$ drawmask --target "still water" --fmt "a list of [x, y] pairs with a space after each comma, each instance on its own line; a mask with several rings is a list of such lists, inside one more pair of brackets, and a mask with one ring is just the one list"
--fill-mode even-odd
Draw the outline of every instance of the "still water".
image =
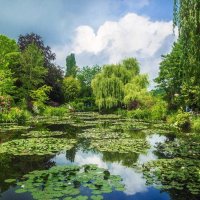
[[[77, 144], [70, 150], [59, 152], [53, 155], [29, 156], [17, 156], [5, 154], [0, 154], [0, 199], [5, 200], [29, 200], [33, 199], [30, 193], [17, 194], [15, 191], [19, 186], [9, 183], [5, 183], [4, 181], [9, 178], [13, 178], [20, 179], [23, 175], [35, 170], [42, 170], [51, 168], [53, 166], [76, 165], [81, 166], [87, 164], [95, 164], [101, 168], [108, 169], [111, 174], [115, 175], [119, 175], [122, 177], [125, 187], [125, 191], [114, 191], [108, 194], [103, 194], [103, 199], [120, 200], [126, 199], [139, 200], [163, 200], [192, 199], [190, 196], [184, 196], [183, 192], [178, 193], [175, 191], [168, 192], [157, 189], [153, 186], [147, 186], [146, 181], [143, 177], [142, 173], [134, 168], [134, 163], [139, 163], [141, 164], [153, 160], [159, 159], [155, 152], [155, 144], [159, 142], [165, 142], [168, 138], [165, 136], [154, 133], [149, 135], [141, 136], [139, 131], [132, 130], [132, 132], [146, 139], [150, 145], [150, 147], [145, 154], [108, 152], [101, 152], [97, 150], [92, 150], [88, 148], [89, 140], [90, 139], [78, 138], [78, 134], [80, 134], [89, 127], [84, 127], [76, 126], [76, 124], [62, 123], [58, 123], [54, 122], [53, 124], [40, 123], [32, 126], [30, 130], [12, 131], [6, 131], [0, 134], [1, 143], [15, 139], [24, 138], [24, 137], [20, 135], [32, 130], [38, 130], [61, 131], [67, 133], [61, 137], [64, 138], [73, 138], [78, 140]], [[82, 119], [90, 121], [94, 121], [96, 119], [91, 119], [83, 116]], [[81, 191], [81, 195], [87, 195], [87, 191]], [[96, 124], [94, 122], [93, 128]]]

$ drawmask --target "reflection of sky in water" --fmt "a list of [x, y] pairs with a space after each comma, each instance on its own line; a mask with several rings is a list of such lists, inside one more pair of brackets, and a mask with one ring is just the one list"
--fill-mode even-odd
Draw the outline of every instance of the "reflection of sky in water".
[[[107, 169], [113, 174], [120, 175], [123, 179], [123, 181], [126, 187], [126, 189], [124, 193], [127, 195], [134, 195], [134, 196], [138, 193], [146, 193], [148, 194], [151, 190], [151, 193], [157, 191], [158, 193], [159, 198], [155, 197], [154, 199], [150, 198], [150, 199], [154, 200], [155, 199], [169, 199], [168, 195], [166, 193], [160, 194], [159, 195], [159, 190], [157, 190], [153, 188], [149, 188], [145, 185], [145, 181], [142, 176], [142, 174], [137, 172], [135, 169], [126, 167], [120, 164], [121, 163], [116, 163], [104, 162], [102, 159], [102, 154], [98, 153], [100, 154], [89, 152], [83, 152], [79, 150], [76, 154], [75, 159], [73, 164], [81, 165], [88, 164], [96, 164], [100, 167]], [[153, 153], [154, 148], [153, 147], [157, 142], [163, 142], [166, 138], [167, 137], [156, 135], [152, 135], [147, 138], [152, 147], [151, 149], [149, 149], [147, 154], [145, 155], [143, 154], [139, 156], [138, 162], [142, 163], [146, 162], [150, 160], [154, 160], [157, 158], [156, 157]], [[55, 161], [57, 165], [61, 165], [72, 164], [69, 160], [66, 159], [66, 157], [65, 153], [56, 156], [53, 160], [54, 161]], [[125, 198], [124, 196], [123, 199]]]
[[[120, 175], [122, 178], [126, 188], [125, 192], [113, 191], [112, 193], [103, 195], [104, 200], [170, 200], [169, 194], [165, 192], [161, 192], [161, 191], [152, 187], [147, 187], [141, 173], [138, 172], [133, 168], [126, 167], [122, 165], [122, 162], [103, 162], [103, 154], [100, 153], [86, 152], [80, 150], [76, 152], [76, 155], [72, 150], [72, 154], [75, 155], [74, 162], [72, 162], [66, 158], [66, 151], [56, 155], [51, 161], [54, 161], [58, 165], [69, 165], [73, 164], [77, 165], [92, 164], [96, 164], [100, 167], [107, 169], [113, 174]], [[148, 151], [146, 155], [143, 154], [139, 155], [138, 162], [143, 163], [148, 161], [157, 159], [153, 152], [154, 148], [152, 147], [158, 142], [163, 142], [166, 138], [163, 136], [153, 135], [146, 138], [152, 146]], [[29, 193], [17, 194], [14, 192], [14, 188], [10, 187], [6, 192], [2, 193], [0, 199], [5, 200], [28, 200], [33, 199]], [[133, 156], [134, 158], [134, 153]]]
[[161, 136], [157, 134], [155, 134], [153, 135], [147, 136], [147, 140], [151, 146], [151, 147], [152, 148], [148, 149], [147, 154], [140, 154], [138, 160], [139, 163], [145, 163], [151, 160], [156, 160], [157, 158], [157, 156], [152, 152], [156, 149], [155, 148], [156, 143], [160, 142], [163, 143], [166, 139], [166, 137], [165, 136]]
[[[100, 167], [107, 169], [113, 174], [120, 175], [123, 179], [124, 184], [126, 185], [126, 189], [125, 193], [127, 194], [131, 194], [132, 195], [138, 192], [142, 192], [146, 191], [145, 180], [143, 179], [141, 174], [134, 172], [136, 171], [132, 168], [128, 168], [117, 163], [107, 163], [102, 161], [102, 154], [94, 154], [90, 152], [89, 153], [85, 153], [81, 151], [78, 151], [75, 157], [75, 161], [73, 164], [81, 165], [88, 164], [96, 164]], [[66, 154], [61, 154], [57, 156], [56, 157], [54, 160], [58, 165], [61, 165], [70, 164], [70, 162], [66, 160], [65, 155]]]

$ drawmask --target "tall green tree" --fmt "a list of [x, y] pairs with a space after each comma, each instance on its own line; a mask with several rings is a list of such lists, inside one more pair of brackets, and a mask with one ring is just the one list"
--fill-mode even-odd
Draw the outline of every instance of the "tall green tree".
[[181, 54], [181, 58], [183, 77], [182, 90], [181, 95], [183, 98], [185, 104], [188, 104], [195, 109], [196, 108], [200, 109], [199, 100], [200, 102], [200, 97], [198, 93], [200, 82], [200, 78], [199, 80], [200, 74], [200, 0], [174, 0], [174, 26], [177, 26], [179, 30], [179, 37], [182, 42], [183, 47]]
[[182, 61], [182, 55], [183, 45], [180, 39], [173, 45], [172, 51], [168, 54], [164, 56], [162, 61], [160, 64], [160, 69], [158, 77], [155, 80], [156, 83], [158, 83], [157, 87], [162, 90], [165, 91], [164, 96], [164, 97], [167, 101], [169, 103], [169, 107], [173, 109], [179, 107], [182, 103], [183, 105], [184, 101], [182, 95], [182, 91], [183, 82], [185, 81], [184, 77], [184, 73]]
[[[124, 60], [120, 63], [116, 65], [105, 65], [100, 73], [96, 75], [94, 79], [92, 81], [92, 87], [96, 102], [99, 108], [109, 108], [107, 109], [118, 107], [123, 105], [124, 104], [125, 88], [126, 84], [130, 83], [133, 78], [139, 75], [139, 64], [135, 58], [129, 58]], [[127, 92], [126, 95], [128, 95]]]
[[96, 65], [92, 67], [85, 66], [87, 67], [84, 67], [79, 71], [77, 75], [77, 79], [80, 81], [81, 87], [80, 97], [91, 97], [92, 95], [92, 89], [91, 84], [92, 80], [95, 76], [95, 75], [99, 73], [101, 69], [101, 67], [97, 65]]
[[64, 75], [64, 73], [60, 66], [54, 64], [53, 62], [56, 58], [56, 57], [55, 53], [52, 52], [50, 47], [45, 45], [41, 36], [37, 34], [33, 33], [31, 33], [24, 35], [20, 35], [18, 39], [18, 43], [19, 47], [22, 52], [31, 44], [35, 44], [41, 51], [44, 57], [44, 60], [43, 65], [47, 70], [47, 72], [44, 79], [45, 84], [51, 87], [52, 89], [49, 94], [50, 99], [54, 101], [62, 103], [63, 101], [62, 87], [62, 83]]
[[136, 75], [130, 82], [125, 85], [124, 92], [124, 103], [127, 105], [128, 109], [134, 109], [143, 106], [149, 98], [149, 92], [147, 91], [147, 87], [149, 83], [148, 80], [148, 76], [145, 74], [141, 74], [143, 75]]
[[49, 46], [45, 46], [41, 36], [37, 34], [33, 33], [27, 33], [29, 34], [21, 35], [19, 36], [18, 40], [18, 44], [21, 51], [24, 51], [29, 45], [34, 44], [40, 49], [44, 57], [44, 66], [49, 67], [47, 66], [51, 65], [52, 61], [54, 61], [56, 57], [55, 53], [52, 52], [50, 47]]
[[13, 74], [10, 68], [9, 69], [10, 61], [8, 58], [10, 58], [12, 54], [18, 53], [18, 47], [15, 41], [11, 39], [6, 36], [2, 35], [0, 35], [0, 95], [9, 95], [13, 94], [14, 90], [14, 83], [15, 79], [13, 78]]
[[77, 67], [75, 58], [75, 54], [72, 53], [66, 57], [66, 72], [65, 76], [70, 77], [68, 76], [76, 77], [78, 71], [78, 67]]
[[77, 97], [79, 96], [80, 90], [81, 88], [79, 80], [75, 79], [75, 78], [71, 76], [69, 77], [65, 77], [63, 81], [63, 89], [64, 97], [66, 102], [72, 101]]
[[25, 94], [26, 98], [30, 97], [30, 95], [31, 91], [35, 90], [39, 87], [44, 83], [44, 78], [47, 73], [47, 69], [43, 66], [44, 61], [44, 57], [42, 52], [35, 44], [31, 44], [22, 52], [20, 60], [22, 70], [21, 77], [21, 81], [23, 85], [22, 87], [23, 87]]
[[0, 68], [0, 96], [8, 95], [12, 95], [14, 92], [14, 80], [12, 76], [11, 70], [6, 66], [2, 67], [1, 65]]

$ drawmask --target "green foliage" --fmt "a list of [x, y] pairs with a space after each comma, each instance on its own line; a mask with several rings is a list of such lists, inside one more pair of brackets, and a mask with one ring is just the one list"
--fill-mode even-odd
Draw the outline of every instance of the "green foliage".
[[3, 143], [4, 144], [0, 144], [0, 153], [4, 153], [16, 155], [44, 155], [53, 154], [59, 151], [64, 150], [68, 150], [72, 148], [76, 142], [76, 140], [72, 139], [52, 138], [32, 138], [28, 139], [18, 139]]
[[169, 103], [170, 108], [174, 109], [179, 108], [182, 106], [188, 106], [194, 110], [200, 110], [200, 87], [199, 89], [200, 81], [199, 77], [200, 75], [200, 47], [200, 32], [199, 34], [200, 26], [199, 14], [200, 12], [200, 0], [174, 0], [174, 27], [177, 26], [179, 30], [179, 37], [178, 42], [174, 45], [171, 53], [165, 56], [163, 60], [160, 64], [160, 68], [159, 77], [155, 80], [159, 84], [159, 88], [164, 89], [166, 93], [166, 98]]
[[77, 111], [85, 111], [85, 106], [83, 102], [78, 102], [77, 100], [69, 103], [71, 107]]
[[9, 60], [7, 59], [11, 53], [18, 52], [18, 48], [16, 42], [13, 40], [3, 35], [0, 35], [0, 73], [0, 95], [11, 94], [13, 93], [14, 89], [14, 83], [15, 79], [11, 76], [13, 75], [11, 70], [9, 67]]
[[67, 77], [71, 76], [75, 78], [78, 70], [78, 67], [76, 65], [75, 54], [71, 53], [71, 54], [67, 56], [66, 61], [66, 72], [65, 76]]
[[79, 95], [81, 87], [80, 84], [79, 80], [75, 79], [75, 78], [71, 76], [69, 77], [65, 77], [63, 81], [63, 91], [66, 103], [67, 102], [72, 101]]
[[[20, 35], [18, 39], [18, 44], [21, 51], [23, 52], [29, 45], [34, 44], [39, 48], [42, 53], [44, 57], [44, 61], [43, 66], [48, 71], [44, 79], [44, 84], [49, 86], [53, 88], [52, 89], [49, 95], [50, 100], [55, 101], [61, 103], [63, 103], [62, 86], [62, 82], [64, 73], [62, 69], [54, 63], [51, 61], [54, 61], [56, 57], [55, 53], [52, 52], [50, 47], [45, 45], [40, 35], [33, 33], [29, 33], [24, 35]], [[20, 87], [20, 82], [21, 66], [19, 66], [15, 64], [15, 66], [12, 71], [14, 72], [16, 78], [18, 79], [17, 83]], [[21, 99], [20, 95], [18, 98]]]
[[147, 90], [148, 82], [148, 78], [146, 74], [144, 75], [138, 75], [133, 78], [130, 82], [125, 85], [124, 92], [124, 102], [128, 107], [130, 109], [139, 107], [147, 102], [149, 98], [149, 94]]
[[177, 157], [193, 159], [200, 159], [200, 153], [199, 155], [200, 149], [200, 140], [197, 138], [193, 136], [187, 136], [186, 138], [182, 139], [178, 139], [174, 141], [164, 142], [166, 143], [158, 143], [157, 146], [157, 151], [164, 156], [168, 158], [172, 158]]
[[193, 86], [200, 84], [199, 80], [200, 70], [199, 71], [200, 65], [200, 56], [199, 58], [200, 52], [200, 18], [199, 20], [200, 12], [200, 1], [198, 0], [174, 0], [174, 26], [177, 26], [179, 30], [179, 36], [181, 39], [183, 43], [182, 55], [182, 59], [184, 78], [186, 83], [190, 83], [190, 79], [193, 78], [194, 80]]
[[80, 82], [81, 86], [80, 96], [83, 97], [91, 97], [92, 95], [92, 91], [91, 84], [92, 80], [95, 76], [95, 75], [99, 73], [101, 69], [98, 65], [96, 65], [92, 67], [85, 66], [87, 67], [84, 67], [78, 72], [77, 77]]
[[44, 111], [43, 114], [45, 116], [51, 117], [52, 116], [57, 116], [62, 117], [68, 115], [68, 108], [65, 106], [55, 107], [47, 106]]
[[[92, 82], [93, 93], [94, 93], [96, 101], [95, 101], [99, 108], [111, 108], [117, 106], [121, 103], [123, 99], [123, 95], [124, 87], [123, 82], [118, 78], [114, 76], [106, 78], [105, 76], [104, 78], [104, 74], [98, 74]], [[105, 66], [104, 70], [107, 67], [111, 67], [112, 69], [112, 66]]]
[[127, 116], [130, 118], [137, 119], [141, 119], [146, 120], [151, 118], [151, 113], [149, 109], [139, 109], [138, 107], [138, 109], [130, 111], [127, 112]]
[[40, 114], [44, 112], [46, 106], [45, 105], [45, 104], [49, 99], [48, 95], [50, 92], [52, 88], [49, 86], [45, 85], [36, 90], [32, 91], [30, 95], [33, 100], [33, 110], [36, 114]]
[[124, 186], [121, 182], [121, 177], [116, 175], [111, 175], [109, 171], [101, 168], [99, 168], [95, 165], [89, 164], [91, 165], [75, 166], [71, 165], [65, 166], [57, 166], [53, 167], [48, 170], [33, 171], [28, 174], [24, 175], [23, 180], [16, 184], [22, 187], [14, 192], [18, 193], [31, 192], [34, 199], [42, 200], [43, 199], [53, 199], [60, 198], [68, 200], [72, 199], [81, 200], [87, 200], [89, 196], [82, 196], [81, 192], [83, 189], [91, 191], [91, 199], [100, 200], [104, 198], [101, 195], [105, 193], [110, 193], [114, 190], [119, 191], [124, 191]]
[[86, 97], [82, 98], [76, 98], [73, 102], [69, 102], [70, 106], [71, 106], [77, 111], [98, 111], [98, 107], [95, 105], [95, 101], [94, 97]]
[[177, 158], [173, 159], [162, 159], [145, 163], [143, 166], [143, 173], [147, 184], [150, 185], [154, 184], [155, 185], [159, 188], [166, 190], [172, 189], [179, 190], [184, 190], [185, 194], [186, 193], [188, 192], [193, 194], [198, 195], [200, 191], [200, 181], [199, 177], [200, 163], [198, 160], [192, 160], [186, 159]]
[[46, 75], [47, 71], [43, 66], [44, 62], [44, 57], [41, 50], [34, 44], [31, 44], [22, 52], [20, 60], [21, 66], [22, 67], [21, 82], [23, 83], [23, 87], [25, 94], [26, 97], [29, 97], [31, 93], [31, 91], [36, 90], [43, 82], [44, 84], [44, 76]]
[[10, 39], [6, 36], [4, 35], [0, 35], [0, 48], [1, 46], [0, 51], [0, 65], [1, 65], [6, 62], [5, 58], [9, 53], [16, 52], [18, 51], [18, 47], [15, 41], [15, 40]]
[[109, 152], [113, 152], [126, 153], [130, 152], [139, 153], [145, 153], [146, 151], [149, 147], [149, 145], [147, 141], [143, 139], [128, 139], [124, 138], [122, 139], [111, 139], [99, 140], [95, 140], [91, 141], [90, 148], [94, 148], [99, 150], [100, 151], [105, 152], [103, 151]]
[[1, 67], [0, 65], [0, 95], [12, 94], [15, 88], [14, 85], [14, 78], [13, 80], [11, 70], [6, 67]]
[[108, 109], [121, 106], [123, 104], [124, 96], [125, 90], [124, 92], [125, 85], [131, 81], [134, 77], [138, 75], [139, 71], [139, 65], [135, 58], [129, 58], [124, 60], [123, 59], [122, 63], [115, 65], [105, 65], [100, 73], [96, 75], [94, 79], [92, 81], [92, 87], [95, 98], [96, 104], [97, 104], [99, 108], [104, 108]]
[[180, 99], [181, 90], [181, 86], [184, 80], [183, 79], [183, 69], [181, 61], [182, 59], [181, 53], [183, 48], [180, 38], [177, 43], [174, 44], [171, 53], [164, 56], [162, 61], [160, 64], [160, 68], [159, 75], [155, 80], [157, 84], [158, 82], [158, 88], [165, 91], [165, 95], [164, 96], [171, 108], [179, 106], [183, 102], [182, 98]]
[[8, 112], [11, 107], [12, 99], [10, 96], [0, 96], [0, 113], [4, 113]]
[[28, 119], [30, 118], [30, 113], [29, 115], [28, 111], [22, 110], [16, 107], [14, 107], [10, 109], [9, 112], [5, 113], [1, 113], [0, 116], [0, 122], [12, 123], [16, 123], [20, 125], [21, 125], [25, 124]]
[[180, 110], [179, 109], [178, 113], [176, 113], [168, 117], [167, 121], [172, 124], [176, 127], [183, 131], [187, 131], [190, 130], [191, 126], [190, 113], [184, 112]]
[[194, 130], [194, 131], [199, 133], [200, 131], [200, 119], [198, 116], [196, 119], [192, 119], [191, 124], [192, 122], [192, 130]]
[[154, 98], [155, 103], [154, 104], [150, 109], [151, 115], [151, 119], [156, 120], [165, 120], [167, 116], [167, 103], [161, 99], [159, 98]]
[[27, 133], [21, 135], [23, 136], [33, 138], [38, 138], [43, 137], [41, 138], [60, 136], [65, 134], [65, 133], [61, 131], [54, 131], [43, 130], [39, 131], [31, 131]]

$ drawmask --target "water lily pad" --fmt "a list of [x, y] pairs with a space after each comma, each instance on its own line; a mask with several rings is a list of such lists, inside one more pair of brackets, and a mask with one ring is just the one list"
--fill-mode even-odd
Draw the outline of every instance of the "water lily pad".
[[[58, 198], [71, 199], [84, 200], [88, 199], [88, 196], [82, 196], [81, 192], [83, 188], [91, 190], [94, 198], [99, 199], [103, 199], [98, 195], [105, 193], [110, 193], [114, 190], [120, 187], [121, 191], [124, 186], [121, 182], [121, 178], [116, 175], [109, 175], [105, 180], [105, 171], [108, 173], [106, 169], [99, 168], [95, 165], [74, 166], [59, 166], [53, 167], [48, 170], [36, 171], [31, 172], [28, 174], [24, 175], [20, 184], [22, 188], [16, 191], [22, 193], [27, 191], [31, 193], [34, 199], [53, 199]], [[109, 178], [112, 177], [112, 179]]]
[[99, 150], [100, 151], [113, 152], [126, 153], [130, 152], [139, 153], [145, 153], [146, 151], [150, 146], [146, 140], [144, 139], [109, 139], [105, 140], [92, 140], [91, 143], [90, 148], [94, 148]]
[[176, 157], [200, 159], [200, 141], [196, 139], [192, 138], [188, 138], [184, 139], [178, 139], [174, 141], [171, 141], [163, 143], [159, 143], [157, 146], [157, 151], [161, 154], [169, 158], [173, 158]]
[[76, 142], [76, 140], [70, 139], [52, 138], [32, 138], [30, 139], [20, 139], [14, 140], [0, 144], [0, 153], [5, 153], [17, 155], [39, 155], [52, 154], [59, 151], [64, 150], [68, 150], [72, 148]]
[[200, 161], [193, 160], [189, 159], [173, 158], [175, 159], [162, 159], [154, 161], [151, 161], [143, 165], [142, 169], [143, 173], [148, 185], [152, 185], [153, 184], [157, 186], [162, 189], [172, 189], [181, 190], [185, 189], [189, 190], [190, 193], [195, 194], [200, 194]]
[[21, 135], [24, 136], [33, 138], [44, 137], [50, 137], [64, 135], [65, 133], [61, 131], [31, 131], [29, 132]]

